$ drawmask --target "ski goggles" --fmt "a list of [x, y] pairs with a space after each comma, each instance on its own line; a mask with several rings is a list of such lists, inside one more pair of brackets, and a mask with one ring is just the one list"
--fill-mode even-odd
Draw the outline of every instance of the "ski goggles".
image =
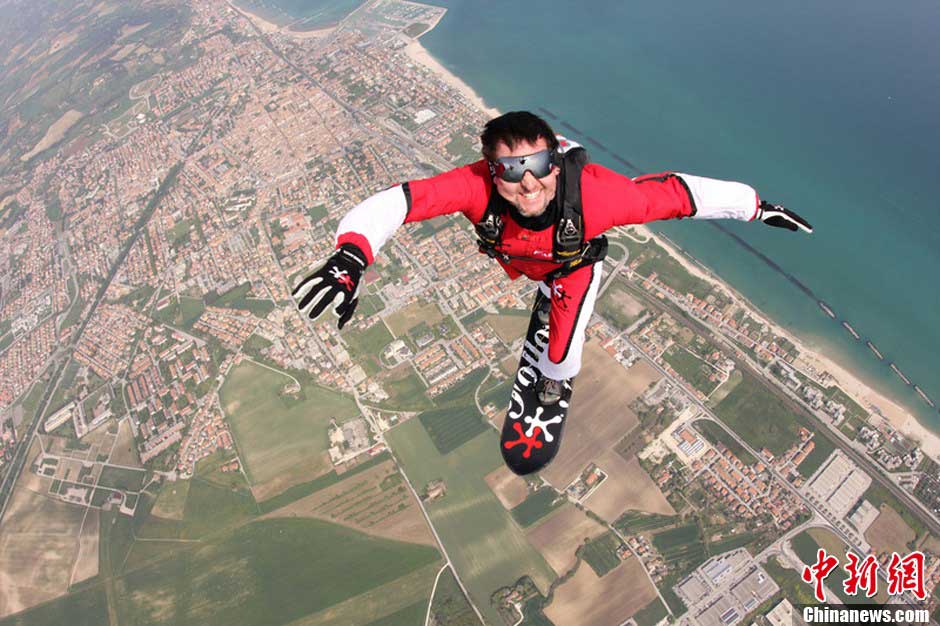
[[530, 155], [499, 158], [488, 162], [491, 175], [500, 178], [506, 182], [517, 183], [523, 179], [526, 172], [530, 171], [536, 178], [543, 178], [549, 174], [555, 161], [553, 150], [547, 149]]

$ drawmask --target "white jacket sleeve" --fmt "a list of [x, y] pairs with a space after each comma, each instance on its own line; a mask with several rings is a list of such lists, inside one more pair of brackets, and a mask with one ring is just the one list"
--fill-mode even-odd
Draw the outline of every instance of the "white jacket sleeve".
[[336, 244], [353, 243], [363, 250], [370, 264], [374, 261], [374, 257], [385, 243], [404, 222], [408, 208], [408, 202], [401, 185], [397, 185], [371, 196], [354, 207], [340, 220], [336, 235]]
[[696, 219], [735, 219], [747, 221], [753, 220], [757, 216], [760, 200], [756, 191], [751, 187], [743, 183], [726, 181], [702, 177], [681, 173], [676, 173], [685, 184], [691, 196], [695, 210], [691, 218]]

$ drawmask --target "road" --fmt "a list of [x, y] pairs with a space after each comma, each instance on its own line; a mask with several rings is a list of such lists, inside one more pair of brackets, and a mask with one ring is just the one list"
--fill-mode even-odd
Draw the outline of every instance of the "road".
[[58, 385], [74, 350], [98, 307], [102, 302], [107, 291], [133, 246], [144, 232], [146, 226], [163, 196], [173, 184], [183, 165], [182, 160], [170, 168], [166, 176], [152, 196], [141, 215], [133, 226], [132, 233], [115, 260], [97, 293], [87, 315], [69, 343], [57, 349], [57, 356], [68, 354], [52, 376], [36, 413], [26, 435], [14, 454], [14, 459], [0, 486], [0, 523], [7, 507], [9, 497], [22, 470], [27, 452], [38, 430], [40, 419], [47, 409], [53, 391]]
[[[905, 506], [910, 509], [931, 532], [940, 535], [940, 523], [924, 505], [915, 499], [889, 478], [885, 476], [875, 461], [860, 453], [850, 445], [841, 432], [835, 432], [827, 420], [820, 418], [819, 414], [805, 404], [800, 397], [788, 389], [769, 382], [762, 367], [745, 354], [717, 327], [693, 315], [668, 292], [660, 290], [665, 299], [683, 313], [683, 317], [700, 330], [709, 334], [726, 348], [743, 355], [740, 360], [746, 369], [766, 387], [779, 395], [781, 391], [785, 396], [784, 400], [791, 410], [810, 414], [821, 427], [816, 430], [858, 465], [874, 480], [887, 489]], [[722, 422], [700, 403], [696, 402], [717, 422]], [[665, 306], [660, 302], [654, 304], [660, 307]], [[639, 290], [640, 295], [646, 296], [645, 292]], [[734, 434], [728, 426], [723, 427]], [[753, 453], [752, 449], [747, 445], [747, 449]], [[650, 298], [643, 298], [650, 302]]]

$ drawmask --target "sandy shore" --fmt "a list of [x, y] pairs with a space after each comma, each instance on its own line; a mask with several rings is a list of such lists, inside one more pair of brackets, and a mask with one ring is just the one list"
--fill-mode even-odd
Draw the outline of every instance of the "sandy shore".
[[[442, 65], [422, 46], [418, 39], [413, 39], [405, 48], [405, 52], [414, 61], [426, 67], [447, 84], [461, 93], [471, 102], [490, 117], [496, 117], [501, 114], [497, 109], [487, 105], [483, 99], [472, 88]], [[434, 28], [443, 16], [446, 11], [442, 11], [438, 19], [425, 30], [421, 35], [425, 34]]]
[[738, 301], [743, 303], [751, 310], [759, 313], [759, 320], [767, 324], [777, 334], [786, 338], [796, 346], [800, 353], [797, 364], [802, 370], [811, 368], [819, 372], [828, 372], [839, 386], [863, 407], [881, 413], [893, 427], [920, 443], [924, 453], [935, 459], [940, 459], [940, 437], [923, 426], [901, 405], [873, 389], [845, 366], [820, 353], [819, 348], [799, 338], [770, 320], [744, 297], [715, 275], [705, 271], [669, 243], [656, 235], [647, 226], [639, 225], [634, 227], [642, 235], [653, 239], [666, 250], [668, 254], [695, 276], [712, 283], [718, 283], [729, 291]]

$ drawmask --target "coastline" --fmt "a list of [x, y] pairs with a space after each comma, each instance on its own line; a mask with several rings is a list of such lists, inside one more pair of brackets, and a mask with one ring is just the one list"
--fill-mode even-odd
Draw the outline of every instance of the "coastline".
[[[688, 271], [697, 277], [720, 286], [751, 310], [778, 335], [786, 338], [796, 346], [800, 353], [797, 363], [801, 369], [829, 373], [839, 387], [863, 407], [882, 416], [897, 430], [918, 442], [925, 454], [940, 461], [940, 437], [921, 424], [908, 409], [867, 384], [847, 366], [824, 355], [818, 346], [797, 336], [775, 323], [724, 280], [695, 263], [673, 245], [644, 225], [636, 225], [637, 232], [651, 238]], [[425, 67], [437, 77], [456, 90], [490, 118], [502, 114], [497, 108], [489, 106], [479, 94], [459, 77], [442, 65], [420, 42], [420, 37], [435, 28], [446, 13], [447, 9], [441, 8], [439, 15], [417, 38], [411, 38], [403, 50], [412, 61]], [[336, 26], [302, 33], [278, 25], [235, 5], [233, 0], [227, 0], [230, 7], [251, 21], [264, 33], [276, 32], [296, 37], [320, 37], [331, 33]]]
[[236, 5], [233, 0], [227, 0], [227, 5], [234, 11], [240, 14], [251, 22], [261, 31], [266, 34], [273, 33], [277, 33], [299, 38], [311, 38], [322, 37], [331, 33], [335, 30], [336, 26], [307, 31], [295, 31], [290, 29], [289, 26], [281, 26], [245, 9]]
[[669, 242], [660, 237], [645, 225], [634, 225], [635, 230], [643, 236], [651, 238], [688, 271], [693, 275], [712, 284], [716, 283], [727, 290], [734, 298], [759, 315], [761, 321], [765, 323], [777, 334], [786, 338], [796, 346], [800, 353], [797, 363], [802, 369], [812, 369], [818, 372], [828, 372], [839, 387], [863, 407], [870, 410], [874, 407], [895, 429], [918, 442], [924, 454], [936, 459], [940, 458], [940, 437], [919, 423], [912, 414], [900, 404], [874, 389], [863, 381], [846, 366], [822, 354], [818, 347], [798, 337], [769, 319], [763, 311], [753, 305], [730, 285], [709, 271], [705, 271]]
[[491, 117], [496, 117], [502, 114], [499, 110], [486, 104], [483, 98], [461, 79], [437, 61], [419, 41], [420, 37], [434, 29], [446, 13], [446, 9], [443, 9], [438, 18], [423, 31], [417, 38], [413, 38], [404, 48], [405, 53], [415, 62], [426, 67], [439, 78], [466, 97], [469, 101]]

